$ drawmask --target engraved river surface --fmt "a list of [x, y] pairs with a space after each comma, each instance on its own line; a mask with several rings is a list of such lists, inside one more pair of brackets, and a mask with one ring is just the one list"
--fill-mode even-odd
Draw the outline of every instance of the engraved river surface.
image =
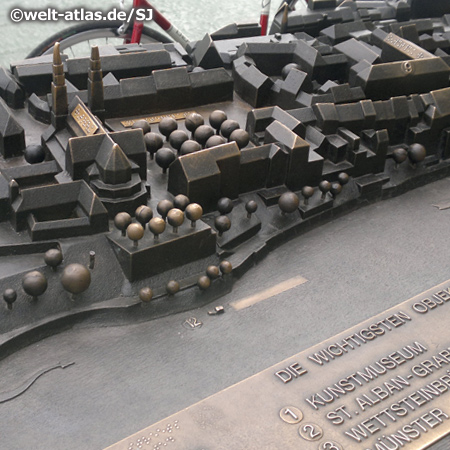
[[[93, 11], [97, 10], [108, 11], [119, 7], [119, 0], [1, 0], [0, 5], [0, 34], [2, 42], [0, 46], [0, 65], [7, 67], [11, 61], [25, 58], [30, 51], [49, 36], [61, 29], [76, 24], [61, 21], [53, 22], [13, 23], [9, 18], [10, 11], [16, 7], [24, 10], [34, 8], [45, 9], [51, 6], [63, 11], [80, 7], [88, 8]], [[153, 0], [152, 4], [157, 8], [190, 39], [195, 40], [202, 38], [206, 33], [214, 31], [229, 23], [238, 22], [258, 22], [261, 8], [261, 0], [226, 0], [222, 2], [215, 0], [189, 0], [185, 1], [163, 0]], [[280, 0], [273, 0], [271, 18], [280, 3]], [[125, 5], [132, 4], [131, 0], [126, 0]]]
[[[49, 372], [21, 396], [0, 406], [1, 448], [11, 450], [27, 448], [78, 450], [102, 449], [164, 418], [373, 316], [450, 278], [450, 240], [442, 237], [450, 235], [450, 209], [440, 211], [431, 205], [450, 200], [450, 179], [444, 179], [395, 198], [368, 206], [313, 230], [276, 249], [238, 281], [232, 293], [208, 306], [189, 312], [134, 325], [103, 327], [86, 323], [25, 348], [0, 361], [0, 392], [8, 392], [18, 387], [38, 371], [62, 363], [75, 362], [74, 366]], [[230, 304], [299, 276], [309, 280], [244, 309], [235, 310]], [[225, 314], [210, 317], [208, 311], [219, 305], [224, 305]], [[273, 414], [274, 423], [281, 422], [278, 413], [286, 404], [280, 404]], [[182, 324], [190, 318], [190, 323], [204, 323], [201, 327], [186, 327]], [[448, 441], [431, 450], [449, 450]], [[417, 335], [414, 340], [427, 342], [428, 336]], [[418, 450], [412, 443], [404, 450]], [[348, 373], [361, 367], [348, 367]]]

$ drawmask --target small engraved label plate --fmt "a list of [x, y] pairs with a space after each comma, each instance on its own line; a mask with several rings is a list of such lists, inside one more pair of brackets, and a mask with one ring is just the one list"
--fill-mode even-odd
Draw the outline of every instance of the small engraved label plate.
[[136, 119], [132, 119], [121, 121], [121, 123], [124, 127], [128, 128], [132, 126], [133, 124], [139, 120], [145, 120], [150, 124], [155, 124], [161, 122], [162, 119], [166, 117], [170, 117], [176, 120], [181, 120], [185, 119], [187, 115], [194, 112], [195, 111], [187, 111], [183, 112], [180, 112], [155, 116], [144, 117]]
[[71, 114], [73, 118], [87, 136], [93, 135], [99, 128], [97, 124], [95, 123], [82, 106], [80, 103], [75, 108]]
[[108, 450], [125, 450], [135, 437], [154, 432], [165, 424], [177, 420], [184, 424], [176, 440], [171, 446], [174, 450], [204, 448], [210, 450], [226, 448], [238, 449], [369, 450], [403, 449], [414, 450], [427, 448], [450, 432], [450, 284], [449, 280], [294, 356], [198, 403], [108, 448]]

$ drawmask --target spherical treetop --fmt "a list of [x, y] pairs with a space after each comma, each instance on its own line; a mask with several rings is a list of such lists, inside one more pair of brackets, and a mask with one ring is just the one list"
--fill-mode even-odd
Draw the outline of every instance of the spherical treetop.
[[213, 136], [212, 136], [206, 141], [205, 148], [209, 148], [224, 144], [227, 142], [225, 138], [219, 135], [215, 135]]
[[135, 247], [136, 246], [138, 245], [138, 241], [143, 238], [144, 234], [144, 229], [142, 225], [138, 223], [133, 223], [128, 226], [127, 231], [128, 238], [133, 241]]
[[332, 183], [330, 191], [334, 198], [341, 193], [342, 189], [342, 185], [341, 184], [336, 182], [337, 183]]
[[283, 79], [287, 79], [286, 78], [291, 70], [294, 69], [301, 70], [301, 68], [298, 64], [294, 63], [289, 63], [282, 68], [281, 74]]
[[61, 282], [64, 289], [68, 292], [75, 295], [81, 293], [85, 291], [89, 288], [91, 281], [91, 276], [90, 272], [87, 267], [81, 264], [75, 263], [67, 266], [64, 270], [61, 278]]
[[396, 165], [400, 164], [406, 160], [408, 156], [408, 154], [407, 150], [401, 147], [399, 148], [397, 148], [393, 151], [392, 156], [396, 164]]
[[167, 216], [167, 220], [168, 222], [173, 228], [174, 233], [178, 233], [178, 227], [182, 225], [184, 221], [184, 213], [180, 209], [174, 208], [168, 212]]
[[211, 265], [207, 267], [206, 271], [206, 275], [211, 279], [215, 279], [219, 277], [220, 276], [220, 272], [219, 267], [214, 265]]
[[164, 199], [160, 201], [159, 201], [157, 205], [157, 211], [161, 216], [164, 220], [165, 220], [168, 213], [174, 207], [173, 203], [170, 200]]
[[147, 152], [149, 152], [152, 158], [155, 153], [163, 146], [163, 141], [162, 137], [158, 134], [153, 132], [149, 132], [144, 135], [144, 140], [146, 147]]
[[156, 163], [163, 169], [163, 173], [166, 173], [170, 165], [175, 161], [176, 157], [175, 153], [170, 149], [165, 147], [163, 147], [156, 152], [155, 159]]
[[231, 227], [231, 223], [230, 219], [226, 216], [224, 215], [220, 215], [222, 216], [217, 216], [215, 219], [215, 227], [219, 232], [219, 237], [222, 236], [224, 232], [228, 231]]
[[149, 287], [145, 287], [139, 290], [139, 297], [142, 302], [150, 302], [153, 296], [153, 292], [151, 288]]
[[186, 140], [181, 146], [180, 151], [180, 155], [183, 156], [188, 154], [193, 153], [202, 149], [202, 147], [197, 141], [191, 140]]
[[225, 275], [231, 273], [232, 269], [232, 264], [228, 261], [225, 260], [221, 262], [219, 266], [220, 270], [224, 276]]
[[425, 147], [421, 144], [417, 143], [415, 143], [410, 146], [408, 150], [408, 154], [410, 161], [414, 164], [420, 163], [421, 162], [425, 159], [426, 155], [426, 151]]
[[58, 266], [62, 263], [63, 259], [63, 255], [60, 249], [50, 249], [45, 253], [44, 258], [44, 260], [47, 265], [55, 270], [57, 266]]
[[150, 124], [144, 119], [142, 119], [135, 122], [134, 122], [131, 128], [134, 129], [142, 129], [144, 134], [149, 133], [151, 129]]
[[291, 192], [284, 192], [280, 197], [278, 201], [278, 205], [282, 213], [292, 213], [296, 211], [299, 205], [299, 199], [297, 195], [295, 193]]
[[153, 216], [153, 210], [149, 207], [145, 205], [141, 205], [136, 209], [135, 216], [137, 221], [144, 227], [150, 221]]
[[197, 142], [203, 146], [205, 145], [209, 138], [210, 138], [215, 135], [215, 131], [214, 130], [211, 126], [205, 125], [201, 125], [196, 129], [194, 133], [194, 137]]
[[200, 114], [196, 113], [191, 113], [186, 116], [185, 123], [186, 128], [192, 133], [200, 126], [204, 124], [204, 120], [202, 116]]
[[319, 183], [319, 189], [322, 193], [322, 199], [325, 199], [326, 195], [331, 189], [331, 184], [329, 181], [325, 180], [324, 180]]
[[227, 197], [222, 197], [224, 198], [219, 199], [217, 204], [217, 208], [219, 212], [223, 215], [231, 213], [233, 209], [233, 203], [231, 199]]
[[173, 295], [177, 293], [180, 289], [180, 285], [178, 281], [172, 280], [168, 282], [166, 286], [166, 291], [169, 295]]
[[30, 145], [25, 148], [24, 153], [24, 157], [27, 163], [31, 164], [35, 164], [43, 162], [45, 159], [45, 152], [44, 148], [40, 145]]
[[175, 130], [170, 134], [169, 138], [169, 142], [172, 147], [178, 151], [179, 151], [182, 145], [185, 141], [189, 140], [189, 138], [186, 132], [182, 130]]
[[157, 240], [159, 235], [163, 233], [166, 227], [166, 223], [162, 218], [156, 217], [151, 219], [148, 226], [150, 231], [154, 234], [154, 239]]
[[175, 196], [173, 203], [175, 208], [177, 208], [183, 211], [185, 211], [186, 207], [188, 206], [190, 202], [188, 197], [187, 196], [183, 194], [178, 194], [180, 195]]
[[225, 112], [221, 110], [215, 110], [210, 114], [209, 119], [210, 124], [214, 129], [219, 130], [222, 124], [226, 119], [227, 121], [227, 116]]
[[195, 222], [201, 218], [203, 213], [203, 209], [202, 208], [199, 204], [195, 203], [191, 203], [186, 207], [185, 212], [187, 219], [191, 221], [191, 226], [195, 228]]
[[227, 118], [222, 124], [220, 128], [221, 133], [224, 137], [228, 139], [234, 130], [239, 129], [240, 127], [238, 122], [234, 120], [228, 119]]
[[125, 212], [121, 212], [116, 215], [114, 219], [114, 224], [116, 228], [122, 232], [122, 236], [125, 236], [125, 234], [127, 227], [131, 224], [132, 220], [131, 215]]
[[205, 290], [209, 288], [211, 284], [211, 281], [209, 277], [205, 275], [203, 275], [198, 278], [197, 283], [198, 287], [202, 290]]
[[48, 285], [46, 277], [42, 273], [38, 271], [34, 271], [27, 273], [24, 277], [22, 281], [22, 286], [24, 290], [27, 294], [31, 296], [35, 299], [46, 291]]
[[307, 205], [308, 205], [309, 199], [310, 198], [313, 196], [314, 192], [314, 188], [310, 186], [304, 186], [302, 189], [302, 195], [304, 198], [304, 204]]
[[10, 309], [11, 311], [13, 303], [16, 301], [17, 297], [17, 293], [14, 289], [8, 288], [3, 293], [3, 298], [4, 300], [7, 304], [8, 309]]
[[164, 117], [160, 122], [158, 126], [158, 128], [161, 134], [162, 134], [168, 139], [171, 133], [177, 129], [178, 127], [177, 121], [174, 118], [170, 117]]
[[247, 212], [247, 217], [250, 218], [253, 213], [255, 213], [258, 207], [257, 201], [251, 200], [245, 204], [245, 208]]
[[249, 143], [250, 140], [248, 132], [242, 129], [238, 128], [232, 132], [229, 138], [229, 142], [235, 141], [239, 149], [245, 148]]
[[343, 186], [347, 184], [349, 181], [349, 175], [347, 173], [343, 172], [342, 172], [338, 174], [338, 179], [339, 183]]

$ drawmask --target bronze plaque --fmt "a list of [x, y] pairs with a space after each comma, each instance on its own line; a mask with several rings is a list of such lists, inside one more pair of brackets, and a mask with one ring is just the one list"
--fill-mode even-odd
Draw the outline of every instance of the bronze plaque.
[[99, 128], [98, 126], [92, 119], [86, 111], [81, 104], [78, 104], [72, 112], [71, 115], [76, 122], [87, 136], [93, 135]]
[[111, 446], [107, 450], [119, 450], [155, 448], [202, 450], [223, 449], [281, 449], [328, 450], [361, 449], [365, 450], [424, 449], [450, 432], [450, 284], [449, 280], [340, 334], [208, 398]]
[[184, 120], [188, 114], [195, 112], [193, 111], [184, 111], [186, 112], [181, 112], [169, 114], [165, 114], [161, 115], [145, 117], [134, 119], [132, 119], [121, 121], [121, 124], [125, 127], [129, 128], [130, 127], [136, 122], [139, 120], [146, 120], [149, 124], [153, 124], [161, 122], [162, 119], [166, 117], [170, 117], [176, 120]]
[[402, 53], [407, 57], [414, 59], [432, 58], [436, 56], [428, 52], [421, 47], [411, 42], [412, 41], [405, 40], [393, 33], [389, 33], [384, 40], [385, 43], [393, 47]]

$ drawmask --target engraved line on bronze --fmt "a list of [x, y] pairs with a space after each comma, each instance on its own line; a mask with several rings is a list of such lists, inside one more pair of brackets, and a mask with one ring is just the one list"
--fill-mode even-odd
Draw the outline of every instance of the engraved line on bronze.
[[49, 372], [58, 368], [64, 369], [75, 364], [75, 361], [67, 364], [61, 364], [59, 363], [56, 365], [42, 370], [33, 376], [23, 384], [17, 388], [11, 391], [0, 393], [0, 403], [5, 403], [14, 399], [18, 397], [28, 390], [40, 377]]
[[268, 299], [293, 288], [303, 284], [307, 282], [308, 280], [301, 276], [297, 276], [282, 282], [272, 287], [262, 291], [253, 295], [237, 301], [230, 303], [233, 308], [238, 311], [247, 308], [264, 300]]

